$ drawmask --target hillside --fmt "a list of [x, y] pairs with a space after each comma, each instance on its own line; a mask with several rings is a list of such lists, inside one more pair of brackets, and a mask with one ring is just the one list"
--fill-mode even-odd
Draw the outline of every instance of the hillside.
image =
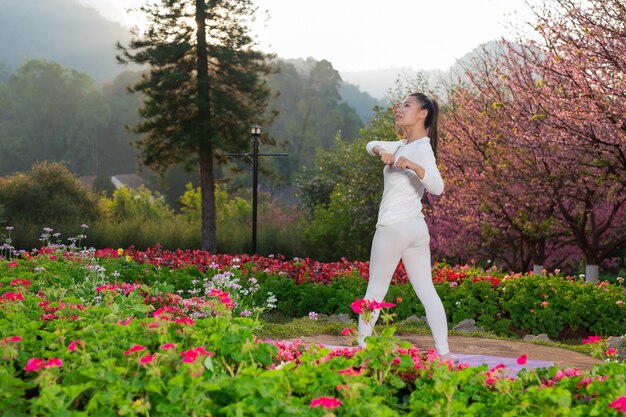
[[128, 43], [131, 35], [122, 25], [105, 19], [93, 9], [82, 6], [73, 0], [3, 0], [0, 16], [0, 63], [14, 71], [26, 59], [44, 58], [89, 74], [99, 83], [112, 79], [124, 69], [115, 60], [116, 51], [114, 46], [117, 41]]

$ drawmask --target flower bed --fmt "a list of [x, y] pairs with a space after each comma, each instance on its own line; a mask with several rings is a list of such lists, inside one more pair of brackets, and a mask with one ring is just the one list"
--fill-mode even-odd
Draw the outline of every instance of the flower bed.
[[[69, 251], [65, 248], [50, 246], [36, 253], [23, 253], [16, 258], [0, 260], [0, 354], [0, 406], [6, 415], [78, 415], [83, 416], [168, 415], [264, 416], [287, 415], [320, 416], [332, 411], [336, 415], [394, 416], [399, 415], [493, 415], [494, 409], [505, 415], [590, 415], [617, 415], [626, 412], [625, 364], [609, 362], [585, 374], [573, 369], [524, 371], [515, 377], [505, 367], [475, 368], [440, 362], [435, 352], [422, 352], [393, 336], [393, 327], [383, 328], [382, 334], [371, 338], [366, 350], [348, 348], [334, 351], [296, 341], [259, 341], [254, 335], [261, 324], [257, 315], [275, 302], [266, 292], [272, 282], [287, 282], [293, 288], [342, 290], [348, 306], [362, 293], [354, 290], [364, 284], [360, 267], [346, 261], [331, 266], [307, 261], [237, 256], [208, 257], [195, 260], [191, 254], [179, 255], [155, 251], [153, 257], [136, 251]], [[439, 288], [449, 288], [450, 294], [473, 283], [474, 295], [487, 294], [505, 284], [505, 293], [530, 291], [530, 277], [495, 280], [486, 276], [475, 279], [475, 272], [440, 268], [448, 276]], [[612, 286], [587, 286], [604, 294], [612, 294]], [[342, 301], [321, 298], [337, 308]], [[406, 300], [393, 309], [401, 312]]]

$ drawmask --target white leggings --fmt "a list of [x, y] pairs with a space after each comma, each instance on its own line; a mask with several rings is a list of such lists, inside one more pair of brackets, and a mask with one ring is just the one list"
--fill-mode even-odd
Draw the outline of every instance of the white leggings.
[[[390, 282], [400, 260], [402, 260], [413, 288], [425, 309], [427, 320], [434, 338], [437, 352], [441, 355], [449, 352], [447, 319], [442, 302], [435, 289], [432, 280], [430, 249], [430, 235], [424, 218], [413, 218], [389, 225], [378, 226], [373, 239], [370, 260], [370, 273], [368, 286], [364, 299], [382, 302], [388, 290]], [[364, 338], [371, 335], [380, 311], [376, 310], [372, 315], [372, 320], [366, 324], [359, 315], [358, 334], [358, 341], [360, 346], [365, 346]]]

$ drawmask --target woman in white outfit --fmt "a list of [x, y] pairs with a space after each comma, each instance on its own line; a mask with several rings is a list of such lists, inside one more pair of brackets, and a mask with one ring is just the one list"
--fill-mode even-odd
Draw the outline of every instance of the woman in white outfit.
[[[407, 96], [396, 110], [396, 125], [406, 133], [406, 137], [398, 141], [370, 141], [365, 148], [372, 155], [379, 156], [384, 165], [384, 189], [371, 250], [369, 283], [364, 299], [382, 302], [388, 290], [390, 282], [400, 260], [402, 260], [413, 288], [425, 308], [427, 320], [431, 329], [438, 353], [442, 359], [457, 361], [457, 357], [449, 353], [447, 319], [441, 300], [436, 291], [432, 281], [429, 231], [424, 219], [421, 200], [425, 190], [434, 195], [439, 195], [443, 192], [444, 184], [436, 164], [437, 122], [439, 109], [436, 102], [422, 93], [415, 93]], [[365, 338], [371, 334], [379, 314], [377, 309], [368, 323], [359, 316], [358, 335], [359, 345], [366, 346]]]

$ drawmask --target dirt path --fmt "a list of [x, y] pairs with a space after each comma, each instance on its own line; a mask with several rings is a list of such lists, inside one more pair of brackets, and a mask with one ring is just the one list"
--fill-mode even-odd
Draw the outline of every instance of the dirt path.
[[[454, 353], [497, 356], [516, 358], [524, 354], [528, 355], [528, 359], [550, 361], [562, 368], [577, 368], [581, 370], [590, 370], [596, 364], [603, 362], [600, 360], [584, 354], [565, 349], [546, 346], [520, 341], [489, 339], [474, 337], [449, 336], [450, 349]], [[310, 343], [318, 343], [349, 346], [354, 338], [347, 336], [318, 335], [301, 338]], [[415, 335], [399, 335], [399, 339], [411, 342], [421, 349], [435, 348], [433, 336]]]

